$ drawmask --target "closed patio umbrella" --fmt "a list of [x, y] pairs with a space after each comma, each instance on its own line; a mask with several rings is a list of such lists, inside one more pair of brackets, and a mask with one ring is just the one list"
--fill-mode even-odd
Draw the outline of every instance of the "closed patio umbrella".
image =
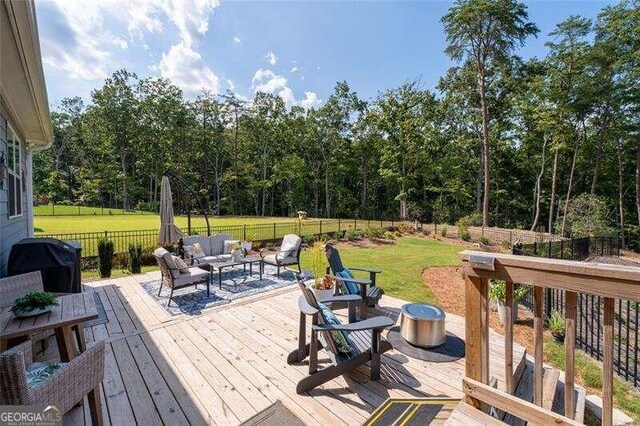
[[160, 215], [161, 223], [158, 238], [158, 244], [162, 246], [167, 246], [178, 242], [184, 235], [176, 226], [174, 223], [174, 217], [173, 204], [170, 184], [167, 176], [163, 176], [161, 184], [160, 207]]

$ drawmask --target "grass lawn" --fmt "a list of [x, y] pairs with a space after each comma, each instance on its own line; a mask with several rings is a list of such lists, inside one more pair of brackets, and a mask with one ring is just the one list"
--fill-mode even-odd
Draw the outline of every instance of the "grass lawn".
[[[122, 215], [123, 211], [120, 209], [115, 209], [96, 207], [75, 206], [67, 205], [39, 205], [34, 207], [34, 216], [43, 215], [109, 215], [109, 212], [114, 215]], [[140, 211], [127, 211], [125, 215], [146, 214], [154, 215], [154, 212]]]
[[[34, 222], [35, 234], [52, 234], [112, 231], [141, 230], [149, 230], [158, 229], [160, 224], [159, 214], [135, 214], [127, 215], [116, 214], [112, 215], [60, 216], [34, 216]], [[282, 217], [231, 216], [223, 217], [209, 217], [210, 226], [230, 226], [247, 224], [285, 222], [295, 222], [298, 218]], [[205, 227], [206, 223], [203, 217], [192, 217], [192, 227]], [[175, 221], [180, 228], [187, 228], [187, 216], [176, 216]]]
[[[390, 296], [412, 302], [437, 302], [434, 293], [427, 287], [421, 279], [422, 272], [425, 268], [433, 266], [453, 266], [461, 264], [455, 255], [464, 248], [426, 238], [412, 237], [402, 237], [397, 240], [397, 245], [381, 246], [374, 248], [360, 248], [356, 247], [341, 249], [340, 252], [343, 263], [347, 266], [365, 266], [381, 268], [384, 272], [378, 276], [378, 285]], [[311, 269], [309, 252], [303, 252], [301, 258], [301, 266], [305, 269]]]

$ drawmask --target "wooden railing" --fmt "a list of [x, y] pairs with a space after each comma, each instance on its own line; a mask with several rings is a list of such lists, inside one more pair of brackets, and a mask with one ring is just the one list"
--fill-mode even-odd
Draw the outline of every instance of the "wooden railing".
[[[553, 259], [537, 258], [469, 251], [462, 251], [459, 256], [463, 263], [463, 273], [465, 278], [466, 332], [466, 377], [463, 383], [466, 402], [482, 410], [488, 405], [534, 423], [574, 424], [574, 395], [576, 318], [577, 292], [604, 297], [604, 318], [603, 323], [604, 345], [603, 370], [603, 401], [602, 424], [612, 425], [613, 399], [613, 345], [614, 299], [625, 299], [640, 303], [640, 268], [586, 263]], [[565, 341], [566, 355], [564, 416], [543, 408], [543, 287], [564, 290], [566, 299], [566, 334]], [[513, 326], [511, 310], [513, 305], [514, 283], [532, 285], [534, 297], [534, 393], [533, 404], [512, 396], [514, 390], [513, 347]], [[505, 392], [489, 386], [489, 316], [488, 299], [489, 279], [497, 279], [506, 281], [505, 350]]]

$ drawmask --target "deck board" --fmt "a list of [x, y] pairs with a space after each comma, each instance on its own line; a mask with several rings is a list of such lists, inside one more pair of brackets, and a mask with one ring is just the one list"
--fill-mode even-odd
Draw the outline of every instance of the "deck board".
[[[109, 322], [85, 329], [88, 342], [106, 341], [105, 378], [102, 385], [103, 415], [106, 424], [239, 424], [279, 400], [306, 424], [361, 424], [387, 399], [431, 396], [462, 397], [461, 380], [464, 374], [464, 359], [448, 363], [427, 363], [410, 358], [391, 350], [382, 357], [382, 378], [372, 383], [368, 366], [362, 366], [346, 376], [339, 377], [303, 395], [295, 393], [297, 382], [308, 373], [308, 363], [289, 365], [286, 361], [287, 354], [297, 347], [298, 321], [297, 300], [300, 292], [294, 286], [250, 297], [204, 311], [197, 315], [170, 315], [139, 284], [157, 278], [157, 272], [88, 283], [85, 291], [98, 293]], [[504, 339], [493, 332], [490, 357], [491, 373], [503, 384]], [[65, 415], [65, 424], [91, 423], [86, 403]], [[446, 329], [464, 339], [464, 318], [449, 315]], [[380, 302], [385, 309], [379, 313], [392, 315], [405, 302], [386, 296]], [[55, 358], [57, 352], [54, 338], [44, 357]], [[514, 363], [523, 356], [524, 350], [516, 345], [514, 349]], [[438, 420], [445, 421], [446, 412]]]

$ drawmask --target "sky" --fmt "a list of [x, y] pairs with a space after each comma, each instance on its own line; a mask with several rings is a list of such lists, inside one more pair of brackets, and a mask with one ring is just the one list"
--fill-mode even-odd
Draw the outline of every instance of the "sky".
[[[38, 0], [36, 6], [45, 75], [50, 103], [54, 109], [64, 97], [80, 96], [88, 103], [92, 91], [116, 70], [125, 68], [141, 77], [166, 77], [183, 90], [186, 98], [193, 98], [204, 88], [216, 94], [231, 90], [249, 99], [259, 90], [280, 95], [288, 106], [300, 105], [306, 108], [321, 106], [332, 92], [336, 82], [344, 80], [364, 99], [371, 99], [381, 92], [412, 79], [420, 79], [424, 88], [435, 89], [439, 79], [453, 64], [444, 52], [446, 41], [440, 20], [452, 3], [447, 1], [246, 1], [200, 0], [116, 1]], [[530, 20], [541, 30], [537, 38], [531, 37], [517, 54], [525, 58], [545, 55], [545, 43], [556, 24], [574, 14], [594, 19], [601, 8], [612, 2], [591, 0], [537, 0], [527, 2]]]

